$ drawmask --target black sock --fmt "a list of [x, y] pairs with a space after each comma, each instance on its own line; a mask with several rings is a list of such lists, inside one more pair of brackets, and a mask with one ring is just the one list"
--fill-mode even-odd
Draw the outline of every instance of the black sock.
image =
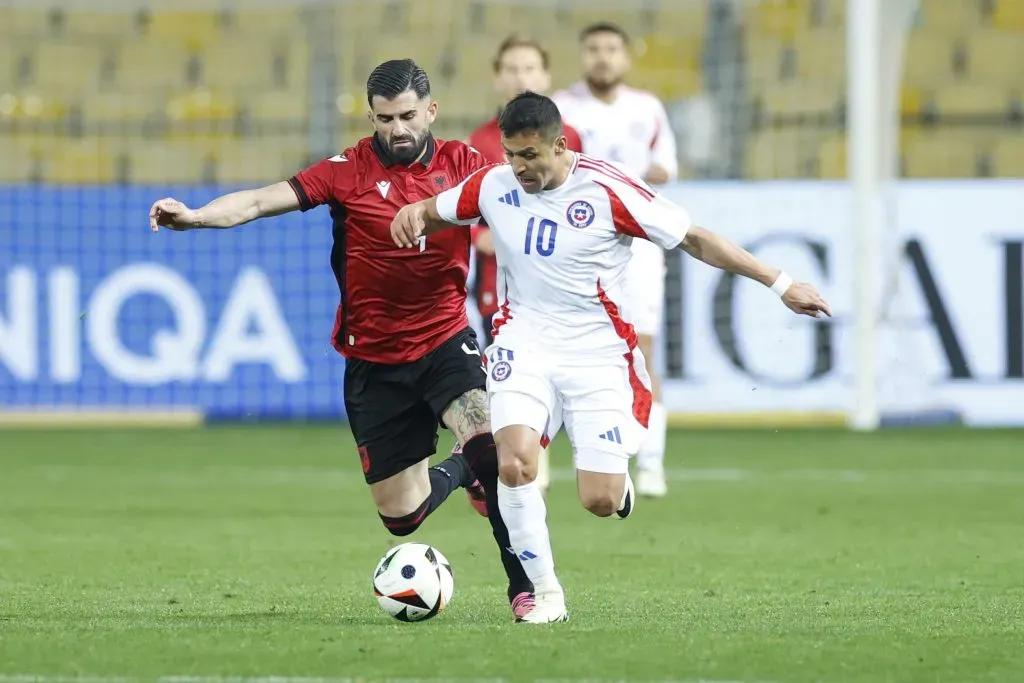
[[406, 536], [416, 531], [429, 515], [441, 505], [454, 491], [472, 480], [474, 476], [464, 456], [454, 455], [435, 466], [428, 469], [428, 473], [431, 486], [431, 493], [417, 509], [407, 515], [395, 518], [380, 515], [385, 527], [395, 536]]
[[463, 446], [463, 452], [473, 472], [485, 491], [488, 516], [506, 574], [509, 580], [508, 597], [510, 601], [516, 595], [522, 592], [532, 593], [534, 588], [516, 555], [509, 550], [510, 542], [507, 528], [499, 510], [497, 485], [498, 481], [498, 468], [496, 448], [492, 435], [488, 433], [475, 437]]

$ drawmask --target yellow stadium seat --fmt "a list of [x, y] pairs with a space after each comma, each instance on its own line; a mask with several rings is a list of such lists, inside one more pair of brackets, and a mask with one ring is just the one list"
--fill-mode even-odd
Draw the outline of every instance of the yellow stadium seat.
[[273, 90], [262, 92], [247, 101], [245, 108], [254, 123], [277, 123], [293, 121], [300, 121], [305, 125], [308, 112], [308, 100], [305, 92], [301, 90]]
[[23, 123], [44, 122], [51, 123], [61, 119], [67, 115], [70, 107], [67, 101], [52, 93], [39, 93], [31, 91], [15, 91], [0, 94], [0, 121], [15, 121]]
[[798, 73], [801, 77], [817, 80], [832, 84], [841, 84], [846, 78], [846, 44], [845, 35], [842, 30], [818, 29], [798, 38], [794, 44], [797, 51]]
[[204, 50], [201, 56], [202, 63], [201, 82], [212, 88], [241, 88], [266, 89], [272, 87], [274, 74], [272, 64], [276, 47], [246, 39], [228, 41], [222, 41]]
[[283, 38], [298, 41], [305, 41], [305, 30], [303, 25], [300, 6], [264, 7], [266, 6], [247, 7], [243, 4], [236, 3], [235, 8], [225, 17], [224, 33], [239, 37], [245, 36], [256, 40], [266, 38], [278, 39]]
[[904, 85], [901, 89], [900, 96], [900, 114], [916, 115], [921, 113], [924, 107], [925, 97], [923, 91], [919, 88], [908, 85]]
[[64, 33], [71, 38], [100, 38], [123, 39], [134, 36], [138, 29], [138, 12], [112, 9], [95, 11], [73, 9], [64, 13]]
[[119, 92], [92, 92], [85, 95], [81, 102], [83, 116], [88, 123], [140, 123], [162, 110], [164, 103], [162, 99], [155, 98], [151, 95], [137, 92], [131, 93]]
[[947, 36], [940, 33], [919, 29], [911, 31], [905, 50], [903, 80], [907, 84], [918, 87], [931, 87], [949, 81], [953, 76], [953, 41]]
[[981, 20], [981, 14], [979, 10], [979, 3], [962, 0], [920, 0], [919, 13], [922, 25], [928, 29], [937, 29], [948, 32], [959, 32], [977, 26]]
[[0, 135], [0, 182], [7, 183], [15, 183], [30, 182], [37, 179], [40, 155], [35, 148], [34, 141], [22, 136]]
[[129, 146], [128, 180], [135, 184], [194, 184], [211, 180], [212, 154], [198, 145], [185, 141], [140, 140]]
[[747, 143], [746, 176], [755, 180], [787, 179], [813, 177], [817, 161], [817, 148], [805, 131], [791, 128], [784, 128], [775, 130], [769, 129], [752, 134]]
[[995, 141], [992, 151], [993, 174], [997, 177], [1024, 178], [1024, 135], [1019, 134], [1006, 135]]
[[841, 28], [845, 25], [848, 0], [811, 0], [810, 15], [812, 25], [816, 26]]
[[189, 58], [189, 52], [177, 43], [159, 42], [149, 39], [137, 39], [122, 43], [118, 48], [115, 81], [115, 85], [121, 89], [131, 91], [177, 88], [185, 85]]
[[971, 37], [969, 48], [969, 69], [972, 80], [988, 84], [1005, 86], [1024, 91], [1024, 32], [1018, 33], [1000, 30], [983, 30], [974, 32]]
[[1002, 88], [972, 81], [954, 82], [933, 90], [932, 105], [942, 115], [962, 116], [976, 114], [1008, 114], [1010, 101], [1007, 92]]
[[761, 95], [762, 102], [765, 112], [770, 115], [786, 115], [790, 116], [803, 114], [808, 116], [825, 115], [834, 115], [839, 113], [843, 95], [838, 88], [814, 84], [803, 81], [788, 81], [765, 88]]
[[969, 136], [940, 132], [914, 134], [906, 134], [903, 149], [903, 164], [906, 177], [913, 178], [962, 178], [977, 177], [979, 170], [979, 162], [984, 150], [977, 139]]
[[87, 91], [95, 88], [99, 82], [102, 62], [104, 58], [102, 46], [98, 44], [58, 41], [43, 41], [36, 49], [33, 56], [34, 75], [33, 83], [42, 88], [81, 91]]
[[792, 40], [808, 30], [810, 17], [809, 3], [792, 0], [775, 0], [745, 5], [744, 22], [747, 26], [747, 30], [788, 40]]
[[217, 183], [239, 185], [263, 185], [281, 181], [289, 177], [302, 168], [305, 155], [305, 147], [302, 140], [287, 137], [277, 138], [264, 137], [238, 140], [220, 146], [215, 157], [215, 179]]
[[824, 138], [819, 145], [818, 154], [818, 170], [820, 178], [832, 180], [847, 178], [847, 155], [846, 138], [841, 133]]
[[0, 6], [0, 41], [6, 43], [11, 40], [32, 39], [42, 37], [51, 33], [54, 23], [54, 14], [52, 10], [32, 8], [25, 4], [11, 6]]
[[221, 22], [219, 14], [215, 11], [199, 12], [168, 12], [161, 11], [151, 13], [145, 25], [145, 35], [159, 41], [176, 43], [189, 50], [199, 50], [218, 41], [221, 36]]
[[1019, 31], [1024, 31], [1024, 4], [1018, 0], [998, 0], [992, 18], [992, 25], [998, 28]]
[[786, 47], [781, 39], [755, 35], [747, 33], [745, 49], [746, 55], [745, 65], [748, 75], [748, 82], [751, 87], [756, 90], [779, 81], [782, 76], [783, 55]]
[[171, 122], [184, 122], [231, 121], [237, 117], [239, 110], [235, 97], [229, 92], [211, 90], [204, 88], [198, 88], [178, 93], [168, 101], [165, 111]]
[[119, 179], [118, 166], [116, 156], [112, 154], [101, 139], [93, 137], [79, 140], [55, 138], [51, 140], [41, 160], [43, 182], [55, 184], [109, 184]]

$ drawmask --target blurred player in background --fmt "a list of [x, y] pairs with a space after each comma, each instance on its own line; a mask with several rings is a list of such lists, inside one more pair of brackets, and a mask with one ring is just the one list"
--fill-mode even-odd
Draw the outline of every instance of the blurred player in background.
[[[495, 90], [501, 98], [502, 108], [514, 97], [526, 91], [546, 93], [551, 84], [549, 55], [539, 42], [518, 34], [511, 34], [499, 45], [493, 63]], [[497, 286], [497, 270], [492, 235], [486, 226], [475, 226], [473, 230], [473, 242], [476, 249], [476, 272], [475, 297], [483, 323], [486, 346], [492, 342], [491, 320], [498, 311]], [[506, 163], [497, 116], [475, 129], [467, 141], [489, 161], [496, 163]], [[537, 476], [538, 486], [545, 492], [550, 482], [550, 470], [548, 452], [546, 448], [541, 451]], [[565, 125], [564, 135], [567, 141], [567, 148], [573, 151], [582, 151], [581, 139], [575, 129]]]
[[[151, 229], [231, 228], [264, 217], [329, 204], [333, 221], [334, 244], [330, 259], [341, 293], [332, 336], [333, 346], [346, 357], [344, 388], [346, 409], [365, 477], [383, 524], [394, 536], [409, 536], [458, 487], [477, 492], [477, 509], [488, 516], [509, 582], [508, 597], [517, 618], [533, 607], [533, 588], [517, 556], [509, 551], [509, 535], [498, 508], [496, 448], [491, 431], [481, 354], [465, 308], [470, 246], [469, 235], [458, 231], [421, 241], [417, 250], [396, 249], [390, 234], [391, 221], [402, 206], [454, 186], [488, 163], [465, 143], [435, 140], [428, 130], [437, 112], [426, 73], [409, 59], [384, 62], [371, 73], [367, 83], [368, 114], [376, 134], [276, 185], [225, 195], [196, 210], [170, 198], [157, 201], [150, 210]], [[436, 450], [439, 424], [449, 428], [464, 448], [432, 468], [427, 463]]]
[[[630, 68], [629, 39], [624, 30], [610, 22], [587, 26], [580, 34], [583, 80], [552, 96], [566, 122], [576, 126], [583, 138], [583, 151], [589, 156], [622, 164], [652, 185], [661, 185], [676, 179], [678, 171], [676, 144], [665, 108], [654, 94], [625, 86], [623, 81]], [[648, 432], [637, 459], [637, 494], [647, 496], [664, 496], [667, 490], [664, 468], [667, 414], [661, 402], [660, 379], [655, 368], [655, 344], [662, 327], [664, 314], [665, 261], [663, 251], [645, 239], [633, 242], [633, 256], [629, 266], [623, 313], [634, 326], [652, 378], [654, 399]]]
[[[546, 504], [535, 482], [539, 446], [564, 424], [573, 448], [580, 502], [592, 513], [602, 517], [629, 517], [634, 505], [628, 468], [629, 458], [638, 451], [647, 426], [651, 404], [650, 381], [634, 328], [620, 314], [633, 241], [648, 240], [665, 250], [678, 248], [711, 266], [742, 275], [773, 289], [793, 312], [812, 316], [831, 315], [827, 304], [810, 285], [798, 283], [731, 242], [692, 223], [687, 211], [658, 194], [626, 167], [568, 151], [557, 106], [546, 96], [526, 93], [513, 99], [499, 117], [503, 145], [512, 163], [479, 170], [458, 186], [400, 210], [391, 227], [396, 244], [412, 248], [421, 236], [452, 223], [469, 224], [485, 220], [492, 230], [500, 272], [501, 305], [494, 343], [486, 349], [491, 418], [499, 451], [499, 503], [513, 545], [536, 588], [535, 607], [520, 620], [529, 623], [564, 622], [568, 617], [564, 593], [556, 575], [546, 519]], [[511, 194], [519, 201], [502, 201]]]

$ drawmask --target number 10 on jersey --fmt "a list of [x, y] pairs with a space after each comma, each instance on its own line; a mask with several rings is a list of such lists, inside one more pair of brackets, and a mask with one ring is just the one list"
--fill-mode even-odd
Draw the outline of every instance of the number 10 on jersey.
[[536, 217], [531, 217], [528, 223], [525, 236], [524, 253], [530, 255], [534, 249], [539, 256], [548, 257], [554, 252], [557, 230], [557, 223], [547, 219], [541, 219], [537, 221]]

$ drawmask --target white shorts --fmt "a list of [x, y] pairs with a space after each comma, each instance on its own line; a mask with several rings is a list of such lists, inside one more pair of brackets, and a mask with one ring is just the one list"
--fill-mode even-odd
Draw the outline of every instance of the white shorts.
[[664, 315], [665, 276], [666, 272], [664, 249], [644, 239], [634, 239], [631, 247], [632, 255], [628, 265], [626, 275], [624, 316], [634, 327], [639, 335], [658, 336], [661, 331]]
[[595, 359], [593, 364], [580, 364], [577, 358], [572, 365], [560, 363], [535, 345], [517, 345], [510, 338], [489, 346], [485, 353], [488, 371], [487, 384], [493, 432], [512, 425], [526, 425], [541, 434], [541, 444], [546, 445], [564, 425], [573, 447], [576, 469], [594, 472], [620, 474], [628, 472], [628, 459], [638, 452], [645, 435], [652, 401], [651, 384], [643, 355], [635, 348], [629, 365], [623, 357]]

